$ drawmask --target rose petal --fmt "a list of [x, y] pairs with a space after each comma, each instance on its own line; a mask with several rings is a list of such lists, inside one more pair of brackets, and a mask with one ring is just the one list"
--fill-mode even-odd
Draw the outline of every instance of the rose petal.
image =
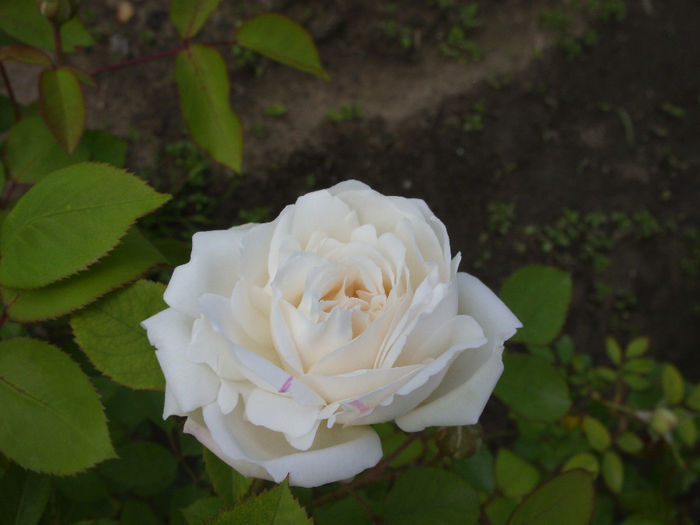
[[214, 330], [206, 318], [197, 318], [193, 324], [190, 344], [184, 349], [184, 357], [191, 362], [207, 364], [218, 377], [234, 381], [244, 380], [245, 376], [241, 374], [236, 363], [229, 355], [228, 348], [231, 343]]
[[246, 476], [253, 476], [280, 482], [289, 475], [291, 485], [307, 487], [312, 487], [351, 477], [377, 463], [382, 455], [379, 438], [371, 428], [319, 428], [311, 450], [300, 452], [289, 445], [282, 435], [251, 424], [244, 419], [240, 406], [228, 415], [223, 415], [215, 403], [203, 408], [202, 419], [189, 417], [184, 430], [193, 434], [224, 461]]
[[229, 296], [239, 276], [239, 269], [242, 240], [253, 225], [236, 226], [228, 230], [220, 230], [195, 233], [192, 240], [192, 249], [190, 261], [184, 265], [178, 266], [174, 271], [164, 295], [165, 302], [170, 306], [192, 317], [198, 317], [197, 299], [204, 293], [217, 293]]
[[450, 369], [441, 384], [423, 404], [405, 415], [396, 419], [396, 423], [404, 430], [409, 432], [421, 430], [428, 426], [464, 425], [476, 423], [503, 369], [502, 358], [503, 342], [514, 334], [521, 324], [500, 299], [476, 278], [464, 273], [457, 273], [460, 299], [460, 312], [467, 313], [475, 318], [486, 334], [488, 342], [477, 350], [463, 353]]
[[287, 396], [276, 394], [257, 388], [251, 392], [245, 403], [245, 415], [252, 424], [265, 427], [273, 431], [284, 433], [287, 437], [298, 438], [309, 433], [318, 421], [319, 406], [302, 406], [293, 399]]
[[[290, 233], [294, 238], [298, 240], [302, 248], [306, 248], [312, 234], [325, 233], [325, 237], [330, 237], [342, 242], [347, 242], [350, 238], [352, 231], [359, 226], [356, 215], [343, 201], [325, 190], [320, 190], [305, 195], [298, 198], [295, 204]], [[320, 216], [323, 220], [319, 221]]]
[[324, 399], [303, 383], [269, 361], [250, 351], [237, 345], [233, 345], [231, 351], [238, 363], [241, 371], [249, 380], [262, 389], [272, 392], [288, 393], [298, 403], [305, 406], [320, 406], [324, 404]]

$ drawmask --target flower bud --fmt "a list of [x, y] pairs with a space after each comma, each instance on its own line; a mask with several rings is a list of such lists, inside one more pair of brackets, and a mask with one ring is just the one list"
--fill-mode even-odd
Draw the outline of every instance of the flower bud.
[[478, 451], [482, 444], [483, 438], [483, 430], [481, 425], [473, 425], [443, 428], [438, 434], [437, 444], [440, 451], [447, 456], [461, 459], [470, 457]]
[[51, 18], [57, 14], [59, 8], [59, 4], [58, 0], [44, 0], [39, 3], [39, 7], [41, 14], [49, 18]]
[[652, 413], [650, 424], [652, 430], [658, 434], [664, 435], [672, 431], [677, 426], [678, 420], [674, 413], [664, 407], [659, 407]]

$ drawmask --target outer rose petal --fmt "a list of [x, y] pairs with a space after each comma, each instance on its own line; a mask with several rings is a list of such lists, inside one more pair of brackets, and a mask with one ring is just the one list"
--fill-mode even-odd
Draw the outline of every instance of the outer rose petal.
[[502, 353], [504, 341], [512, 336], [522, 324], [491, 290], [475, 277], [465, 273], [457, 273], [457, 279], [459, 290], [459, 311], [475, 318], [485, 332], [488, 342], [477, 350], [464, 352], [451, 367], [440, 385], [427, 400], [415, 409], [396, 419], [398, 426], [408, 432], [420, 431], [429, 426], [447, 426], [472, 424], [476, 423], [503, 370]]
[[205, 293], [216, 293], [229, 296], [239, 276], [238, 268], [240, 259], [241, 241], [246, 234], [254, 225], [249, 224], [225, 230], [198, 232], [193, 235], [191, 258], [189, 262], [175, 269], [164, 295], [164, 299], [168, 305], [183, 313], [195, 318], [199, 316], [198, 298]]
[[223, 415], [215, 403], [203, 408], [201, 414], [192, 414], [185, 423], [185, 431], [192, 434], [220, 458], [244, 475], [280, 482], [289, 474], [291, 485], [311, 487], [349, 478], [374, 465], [382, 458], [382, 452], [379, 437], [370, 427], [358, 427], [328, 429], [322, 425], [310, 450], [300, 452], [289, 445], [281, 434], [251, 424], [244, 419], [240, 405], [231, 414]]

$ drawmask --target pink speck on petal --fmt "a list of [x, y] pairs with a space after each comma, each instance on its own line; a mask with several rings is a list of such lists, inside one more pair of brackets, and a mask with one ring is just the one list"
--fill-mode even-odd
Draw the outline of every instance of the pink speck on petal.
[[353, 400], [355, 401], [350, 402], [350, 404], [362, 412], [368, 411], [370, 407], [361, 401], [357, 400]]
[[289, 376], [288, 378], [278, 391], [278, 392], [283, 393], [287, 392], [287, 391], [291, 385], [293, 378], [293, 376]]

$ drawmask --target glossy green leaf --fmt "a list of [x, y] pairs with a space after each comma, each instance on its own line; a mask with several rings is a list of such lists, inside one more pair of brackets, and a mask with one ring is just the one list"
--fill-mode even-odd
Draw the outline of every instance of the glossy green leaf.
[[625, 357], [629, 359], [632, 358], [638, 357], [646, 353], [649, 347], [649, 339], [646, 337], [639, 337], [630, 342], [627, 346], [625, 352]]
[[181, 38], [188, 39], [194, 36], [201, 28], [219, 4], [220, 0], [172, 0], [170, 7], [170, 18], [177, 30]]
[[41, 288], [26, 290], [2, 289], [3, 302], [7, 305], [10, 318], [20, 322], [32, 322], [59, 317], [92, 302], [111, 290], [136, 279], [152, 267], [166, 262], [163, 256], [136, 230], [132, 229], [117, 247], [105, 257], [84, 271], [66, 279]]
[[44, 52], [32, 46], [20, 45], [9, 45], [7, 46], [0, 47], [0, 61], [13, 61], [33, 65], [52, 66], [52, 59]]
[[118, 459], [113, 459], [103, 463], [99, 467], [100, 473], [117, 485], [117, 492], [130, 490], [139, 495], [146, 496], [156, 494], [164, 490], [173, 484], [177, 470], [177, 458], [171, 451], [162, 446], [152, 442], [132, 442], [118, 448]]
[[248, 499], [231, 510], [220, 514], [212, 521], [210, 525], [230, 525], [248, 523], [252, 524], [256, 523], [274, 525], [311, 525], [311, 521], [307, 516], [305, 511], [294, 498], [289, 488], [288, 482], [286, 480], [268, 491]]
[[619, 493], [622, 489], [624, 481], [624, 466], [619, 456], [614, 451], [606, 451], [602, 458], [602, 475], [606, 485], [614, 493]]
[[662, 387], [666, 400], [671, 404], [678, 404], [683, 400], [685, 393], [685, 386], [683, 378], [681, 374], [675, 366], [671, 364], [665, 364], [662, 371]]
[[0, 261], [0, 284], [6, 287], [26, 289], [41, 287], [73, 274], [94, 263], [115, 246], [120, 238], [138, 217], [155, 209], [168, 200], [169, 196], [157, 193], [138, 178], [124, 171], [103, 164], [82, 163], [55, 171], [29, 190], [19, 201], [3, 222], [0, 249], [3, 255]]
[[29, 183], [36, 183], [53, 171], [88, 159], [88, 151], [80, 144], [71, 156], [67, 155], [45, 125], [41, 117], [35, 115], [25, 118], [13, 126], [10, 130], [5, 149], [5, 154], [9, 171], [18, 182]]
[[686, 405], [696, 411], [700, 412], [700, 385], [696, 385], [688, 395], [685, 401]]
[[54, 50], [54, 44], [51, 25], [47, 18], [41, 14], [35, 0], [1, 0], [0, 5], [0, 28], [8, 34], [23, 43], [43, 49]]
[[540, 475], [537, 469], [529, 463], [512, 452], [506, 449], [500, 449], [497, 454], [495, 465], [495, 473], [497, 485], [503, 492], [507, 496], [516, 500], [533, 490], [539, 481]]
[[607, 428], [598, 420], [589, 416], [585, 416], [582, 425], [584, 432], [589, 443], [594, 450], [603, 451], [610, 447], [611, 441], [611, 437]]
[[619, 345], [615, 339], [611, 337], [607, 337], [605, 346], [608, 357], [614, 365], [620, 365], [622, 358], [622, 351]]
[[585, 525], [589, 524], [594, 511], [595, 495], [591, 474], [583, 470], [571, 470], [556, 477], [541, 486], [520, 503], [509, 519], [508, 525]]
[[126, 159], [127, 145], [125, 141], [106, 131], [100, 130], [86, 130], [83, 135], [81, 145], [87, 149], [90, 161], [107, 163], [120, 168], [124, 167]]
[[96, 393], [87, 377], [71, 359], [57, 348], [45, 342], [27, 338], [17, 338], [0, 342], [0, 419], [4, 422], [0, 427], [0, 451], [25, 468], [55, 474], [69, 474], [81, 471], [94, 464], [114, 456], [102, 407]]
[[203, 455], [206, 471], [213, 486], [216, 492], [223, 501], [229, 506], [233, 505], [246, 495], [252, 483], [252, 478], [246, 478], [207, 449], [204, 447]]
[[25, 471], [13, 464], [9, 469], [9, 471], [0, 476], [0, 523], [18, 525], [34, 525], [38, 523], [43, 513], [51, 491], [51, 479], [47, 476]]
[[62, 24], [60, 28], [61, 42], [63, 51], [70, 53], [78, 50], [78, 49], [92, 46], [95, 42], [90, 32], [85, 27], [79, 17], [76, 16]]
[[80, 141], [85, 123], [85, 103], [80, 82], [71, 69], [66, 67], [43, 71], [40, 76], [39, 83], [39, 91], [40, 113], [46, 125], [59, 143], [68, 154], [72, 153]]
[[309, 33], [291, 19], [283, 15], [272, 13], [265, 13], [244, 22], [238, 32], [236, 39], [239, 45], [250, 49], [284, 64], [317, 76], [328, 81], [329, 77], [321, 64], [318, 52]]
[[583, 452], [575, 455], [565, 462], [565, 463], [562, 467], [562, 472], [574, 469], [582, 469], [588, 471], [595, 477], [597, 476], [600, 468], [599, 462], [597, 458], [594, 454], [587, 452]]
[[495, 395], [515, 412], [526, 418], [535, 420], [552, 421], [558, 420], [569, 410], [571, 403], [568, 387], [565, 379], [553, 366], [546, 361], [538, 357], [525, 354], [505, 354], [504, 359], [505, 369], [494, 391]]
[[400, 476], [386, 498], [383, 523], [407, 525], [412, 524], [435, 523], [468, 525], [478, 523], [479, 513], [479, 505], [476, 493], [466, 482], [454, 473], [439, 468], [423, 467], [409, 470]]
[[642, 440], [635, 434], [629, 431], [621, 434], [616, 440], [616, 445], [623, 451], [630, 454], [637, 454], [641, 452], [644, 448], [644, 444]]
[[210, 47], [198, 44], [189, 46], [178, 54], [175, 63], [175, 74], [179, 94], [181, 110], [194, 141], [211, 155], [215, 160], [224, 164], [237, 171], [241, 171], [242, 149], [242, 132], [240, 122], [231, 109], [229, 103], [229, 82], [224, 62], [218, 51]]
[[131, 388], [163, 390], [164, 385], [163, 375], [157, 361], [154, 350], [148, 341], [145, 330], [140, 326], [140, 322], [166, 308], [163, 298], [164, 288], [162, 284], [141, 280], [128, 287], [110, 294], [91, 306], [74, 314], [71, 319], [71, 325], [77, 342], [96, 368], [115, 381]]
[[204, 523], [209, 523], [225, 508], [225, 504], [220, 498], [211, 496], [197, 500], [185, 508], [181, 510], [183, 516], [187, 525], [200, 525]]
[[570, 274], [553, 267], [541, 266], [528, 266], [515, 271], [505, 282], [500, 295], [502, 299], [524, 325], [511, 340], [534, 344], [547, 344], [555, 338], [563, 326], [566, 318], [572, 295], [572, 283]]

